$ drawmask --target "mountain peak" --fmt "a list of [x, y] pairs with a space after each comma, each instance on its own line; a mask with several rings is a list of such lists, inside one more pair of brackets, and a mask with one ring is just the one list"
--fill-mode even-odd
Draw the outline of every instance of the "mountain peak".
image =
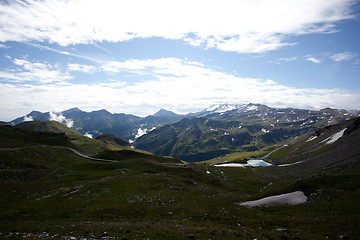
[[73, 108], [69, 109], [62, 112], [63, 113], [80, 112], [81, 112], [83, 111], [76, 107]]
[[211, 106], [204, 111], [208, 112], [212, 112], [221, 113], [237, 109], [237, 106], [234, 104], [216, 104]]
[[153, 116], [162, 117], [170, 117], [179, 115], [175, 113], [174, 112], [163, 109], [160, 110], [154, 114], [153, 115]]
[[108, 115], [112, 115], [110, 112], [105, 109], [101, 109], [99, 110], [93, 111], [90, 113], [95, 114], [101, 114]]

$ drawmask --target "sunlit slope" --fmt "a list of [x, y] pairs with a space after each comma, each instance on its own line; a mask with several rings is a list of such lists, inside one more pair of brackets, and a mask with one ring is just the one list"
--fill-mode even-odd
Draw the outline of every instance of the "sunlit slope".
[[[209, 219], [201, 228], [215, 229], [220, 224], [227, 228], [218, 217], [222, 218], [227, 215], [222, 206], [230, 205], [234, 199], [227, 197], [227, 192], [230, 187], [215, 176], [210, 176], [173, 158], [165, 158], [129, 150], [100, 152], [96, 157], [115, 160], [118, 162], [110, 162], [94, 161], [77, 155], [65, 147], [67, 144], [48, 145], [43, 138], [38, 145], [24, 147], [20, 145], [2, 146], [0, 153], [1, 171], [0, 205], [3, 210], [0, 214], [0, 232], [5, 234], [12, 231], [37, 233], [45, 231], [63, 236], [71, 234], [77, 236], [96, 234], [97, 237], [105, 231], [120, 236], [125, 235], [129, 238], [135, 238], [140, 235], [144, 237], [172, 239], [185, 237], [198, 229], [193, 225], [205, 217]], [[18, 131], [26, 131], [30, 138], [31, 134], [43, 133], [50, 133], [10, 128], [15, 136]], [[220, 231], [214, 230], [212, 236], [223, 235]], [[182, 221], [182, 228], [173, 228]], [[212, 235], [201, 230], [201, 234]], [[65, 134], [52, 134], [57, 136]]]
[[69, 137], [65, 133], [61, 133], [52, 131], [35, 131], [22, 128], [13, 127], [10, 125], [4, 125], [0, 127], [0, 144], [1, 148], [10, 148], [31, 146], [48, 145], [60, 146], [71, 147], [75, 147], [75, 145], [71, 142]]
[[118, 150], [123, 149], [129, 147], [124, 142], [126, 141], [120, 143], [119, 139], [115, 136], [106, 136], [102, 138], [98, 139], [92, 139], [81, 134], [72, 129], [71, 129], [60, 123], [55, 121], [31, 121], [25, 122], [19, 124], [14, 127], [20, 129], [25, 129], [35, 131], [56, 133], [65, 135], [74, 146], [79, 150], [84, 153], [90, 154], [94, 154], [98, 152], [103, 151], [107, 149], [112, 150]]

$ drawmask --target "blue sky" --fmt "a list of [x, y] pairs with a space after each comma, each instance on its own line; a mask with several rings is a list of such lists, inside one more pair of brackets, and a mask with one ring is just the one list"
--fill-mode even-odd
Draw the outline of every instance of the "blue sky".
[[163, 108], [179, 113], [185, 113], [199, 111], [213, 104], [224, 103], [244, 104], [249, 103], [261, 103], [270, 106], [318, 109], [328, 107], [360, 110], [360, 2], [351, 0], [298, 0], [200, 1], [142, 1], [82, 0], [74, 1], [46, 0], [0, 1], [0, 120], [8, 121], [33, 111], [61, 111], [74, 107], [87, 111], [106, 109], [113, 113], [129, 113], [141, 116], [152, 114]]

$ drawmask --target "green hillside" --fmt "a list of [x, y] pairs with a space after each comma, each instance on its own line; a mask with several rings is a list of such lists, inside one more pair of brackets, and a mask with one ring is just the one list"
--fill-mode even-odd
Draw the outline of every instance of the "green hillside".
[[[317, 132], [319, 138], [306, 142], [311, 136], [307, 136], [288, 147], [284, 147], [270, 155], [268, 161], [275, 165], [288, 164], [304, 161], [303, 163], [282, 167], [278, 166], [237, 168], [216, 167], [206, 162], [194, 164], [182, 162], [178, 159], [161, 157], [129, 148], [116, 151], [108, 150], [99, 152], [90, 159], [79, 155], [68, 148], [83, 146], [76, 140], [76, 134], [28, 130], [6, 126], [0, 126], [0, 182], [1, 186], [0, 191], [0, 238], [11, 239], [39, 239], [43, 238], [62, 239], [355, 239], [359, 236], [360, 188], [359, 150], [352, 148], [360, 142], [358, 120], [352, 120]], [[307, 204], [288, 206], [289, 205], [252, 208], [242, 207], [236, 203], [299, 190], [304, 192], [308, 198]], [[325, 145], [321, 142], [346, 128], [350, 130], [333, 143]], [[250, 157], [239, 153], [228, 157], [227, 160]], [[55, 126], [50, 123], [47, 127]]]
[[53, 132], [43, 131], [34, 131], [21, 128], [16, 128], [9, 125], [0, 126], [0, 146], [3, 148], [26, 147], [27, 146], [35, 146], [47, 144], [51, 145], [71, 147], [75, 147], [71, 142], [70, 138], [64, 133]]
[[158, 155], [167, 156], [173, 156], [189, 162], [197, 162], [207, 160], [227, 154], [238, 152], [246, 152], [264, 150], [271, 145], [277, 145], [283, 143], [293, 136], [300, 135], [309, 130], [298, 127], [290, 124], [283, 123], [273, 124], [269, 121], [259, 121], [252, 119], [247, 119], [243, 118], [235, 120], [221, 119], [191, 118], [189, 119], [184, 119], [179, 122], [156, 129], [138, 139], [134, 144], [136, 148], [146, 150]]
[[88, 154], [94, 154], [106, 150], [119, 150], [130, 147], [123, 142], [120, 143], [120, 139], [115, 137], [117, 136], [100, 137], [100, 139], [92, 139], [81, 134], [72, 129], [71, 129], [60, 123], [55, 121], [30, 121], [28, 122], [24, 122], [19, 124], [15, 126], [15, 128], [36, 131], [54, 133], [58, 133], [64, 135], [69, 139], [70, 143], [74, 145], [76, 149], [77, 149], [83, 153]]

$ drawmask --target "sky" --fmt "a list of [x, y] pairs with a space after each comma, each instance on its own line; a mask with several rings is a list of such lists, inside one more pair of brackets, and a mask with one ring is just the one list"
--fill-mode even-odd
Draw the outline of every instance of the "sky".
[[331, 107], [351, 110], [360, 108], [360, 0], [212, 0], [122, 0], [0, 0], [0, 120], [9, 121], [35, 110], [45, 112], [52, 111], [59, 112], [75, 107], [85, 111], [105, 109], [112, 113], [123, 113], [145, 116], [152, 114], [162, 108], [181, 114], [200, 111], [214, 104], [227, 103], [237, 104], [258, 103], [274, 107], [286, 107], [312, 109]]

